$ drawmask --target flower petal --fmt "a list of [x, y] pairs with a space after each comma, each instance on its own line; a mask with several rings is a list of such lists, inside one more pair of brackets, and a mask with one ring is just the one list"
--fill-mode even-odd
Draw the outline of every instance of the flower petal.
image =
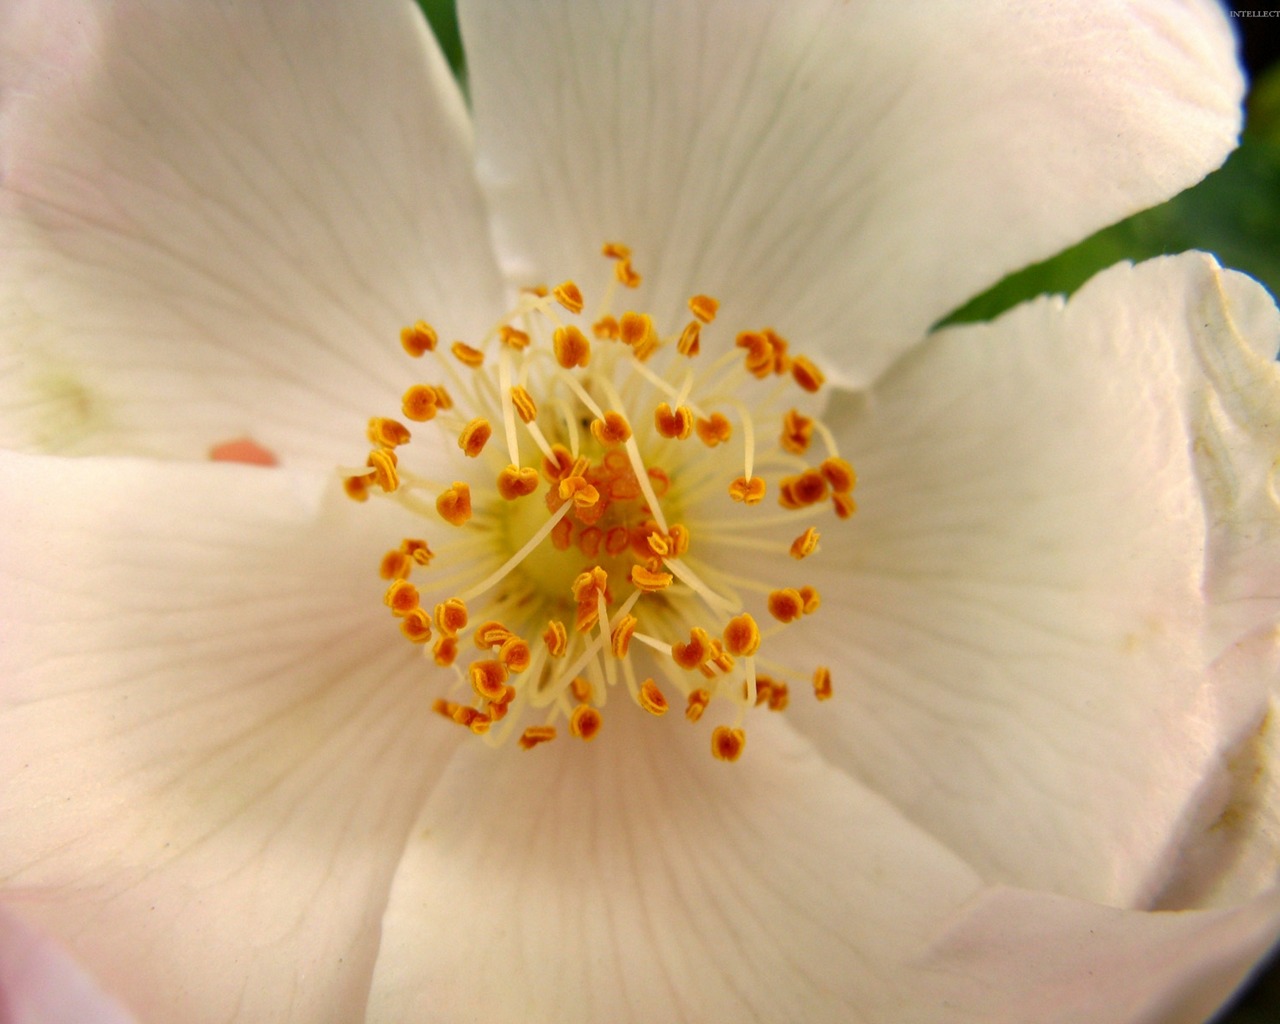
[[28, 927], [8, 909], [0, 908], [0, 1019], [7, 1024], [132, 1024], [132, 1019], [94, 983], [74, 961], [51, 941]]
[[182, 4], [136, 0], [87, 6], [72, 0], [27, 0], [0, 14], [0, 359], [0, 439], [8, 446], [73, 453], [130, 453], [201, 458], [215, 445], [249, 436], [282, 459], [326, 463], [355, 456], [368, 416], [392, 413], [405, 386], [397, 330], [421, 316], [448, 333], [484, 330], [500, 299], [499, 280], [471, 167], [469, 127], [457, 89], [416, 6], [407, 0], [370, 4]]
[[850, 384], [865, 384], [939, 318], [1000, 277], [1199, 180], [1234, 146], [1243, 86], [1230, 30], [1216, 3], [902, 4], [799, 0], [790, 3], [560, 2], [513, 5], [496, 0], [460, 3], [475, 106], [481, 177], [497, 214], [499, 246], [511, 275], [523, 280], [577, 274], [603, 241], [623, 240], [635, 249], [637, 269], [651, 275], [643, 306], [665, 316], [681, 316], [686, 297], [705, 290], [723, 300], [723, 315], [744, 327], [773, 326], [803, 348], [823, 350], [831, 374]]
[[[264, 1020], [348, 1021], [359, 1018], [377, 948], [379, 919], [404, 837], [453, 739], [425, 732], [428, 707], [415, 686], [409, 652], [381, 607], [377, 560], [386, 541], [347, 522], [349, 502], [315, 508], [305, 479], [258, 467], [14, 456], [0, 455], [0, 490], [12, 497], [0, 505], [0, 585], [6, 626], [0, 668], [5, 684], [0, 707], [0, 880], [27, 920], [65, 942], [96, 976], [143, 1019], [195, 1021]], [[366, 522], [377, 510], [350, 508]]]
[[[847, 426], [846, 445], [860, 474], [860, 508], [847, 532], [827, 531], [829, 577], [816, 579], [831, 627], [814, 645], [832, 663], [839, 700], [820, 706], [792, 701], [804, 727], [837, 762], [852, 769], [990, 878], [1123, 906], [1151, 906], [1170, 882], [1191, 831], [1212, 826], [1230, 797], [1229, 748], [1258, 727], [1266, 705], [1271, 643], [1234, 650], [1243, 635], [1223, 634], [1203, 589], [1218, 573], [1217, 545], [1273, 527], [1274, 507], [1241, 507], [1230, 529], [1210, 525], [1199, 428], [1208, 413], [1230, 403], [1224, 387], [1274, 387], [1280, 370], [1272, 361], [1234, 378], [1215, 373], [1200, 357], [1214, 351], [1230, 366], [1233, 341], [1212, 311], [1228, 292], [1261, 290], [1200, 253], [1105, 271], [1067, 303], [1049, 298], [1019, 308], [992, 324], [941, 332], [887, 375]], [[1242, 433], [1232, 464], [1269, 470], [1275, 453]], [[1263, 608], [1275, 623], [1280, 592], [1250, 592], [1254, 620]], [[1276, 333], [1249, 344], [1275, 352], [1280, 340]]]
[[983, 893], [936, 946], [925, 965], [946, 994], [947, 1021], [976, 1021], [982, 1024], [1073, 1024], [1086, 1020], [1094, 1024], [1202, 1024], [1229, 996], [1280, 935], [1280, 890], [1232, 910], [1150, 913], [1123, 911], [1051, 895], [995, 887]]
[[894, 967], [917, 955], [931, 928], [973, 891], [976, 880], [967, 868], [879, 799], [828, 766], [777, 719], [750, 725], [745, 755], [732, 766], [712, 760], [705, 729], [648, 718], [634, 706], [608, 708], [603, 732], [589, 747], [565, 736], [536, 751], [462, 749], [425, 810], [392, 891], [368, 1016], [370, 1022], [483, 1020], [489, 1022], [826, 1021], [915, 1019], [899, 1011], [910, 1002], [911, 978]]

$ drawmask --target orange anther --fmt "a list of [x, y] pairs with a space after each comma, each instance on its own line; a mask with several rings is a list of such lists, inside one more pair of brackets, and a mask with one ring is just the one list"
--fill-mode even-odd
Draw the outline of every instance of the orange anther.
[[420, 595], [416, 587], [411, 583], [405, 580], [395, 580], [384, 594], [384, 602], [396, 616], [404, 616], [419, 606]]
[[492, 435], [492, 427], [485, 418], [477, 418], [472, 420], [464, 427], [459, 436], [458, 445], [467, 457], [478, 457]]
[[533, 421], [537, 415], [537, 407], [533, 398], [524, 387], [518, 385], [511, 387], [510, 394], [515, 411], [522, 421], [527, 424]]
[[811, 586], [802, 586], [797, 590], [804, 604], [803, 609], [805, 615], [811, 614], [817, 610], [821, 604], [821, 600], [820, 595], [816, 589]]
[[838, 518], [843, 519], [848, 519], [853, 515], [857, 507], [856, 503], [852, 497], [847, 494], [837, 493], [833, 495], [833, 504], [835, 512]]
[[677, 342], [677, 350], [680, 354], [691, 358], [700, 352], [700, 333], [701, 325], [696, 321], [690, 321], [683, 330]]
[[833, 694], [832, 681], [830, 671], [827, 667], [819, 667], [815, 672], [813, 678], [813, 684], [815, 696], [818, 700], [826, 700], [831, 698]]
[[410, 641], [416, 644], [423, 644], [431, 639], [432, 634], [430, 617], [423, 608], [419, 607], [409, 612], [401, 621], [401, 631]]
[[597, 565], [577, 576], [571, 586], [571, 591], [575, 599], [579, 602], [594, 602], [599, 595], [603, 595], [607, 589], [608, 575], [603, 568]]
[[441, 637], [433, 647], [433, 658], [436, 664], [442, 667], [450, 667], [456, 659], [458, 651], [458, 643], [456, 637]]
[[594, 419], [590, 425], [590, 430], [593, 436], [603, 445], [610, 446], [622, 444], [631, 438], [632, 434], [631, 429], [626, 419], [619, 413], [615, 411], [606, 411], [603, 418]]
[[572, 313], [577, 314], [582, 311], [584, 304], [582, 293], [576, 283], [571, 280], [567, 280], [555, 288], [552, 293], [553, 297], [565, 308]]
[[807, 392], [817, 392], [825, 381], [824, 375], [813, 363], [803, 356], [795, 356], [791, 362], [791, 369], [792, 375], [798, 385]]
[[671, 544], [669, 539], [655, 530], [647, 535], [646, 542], [647, 546], [650, 552], [655, 556], [662, 558], [670, 554], [671, 550]]
[[726, 417], [719, 413], [712, 413], [710, 417], [696, 419], [695, 428], [700, 439], [709, 447], [714, 447], [729, 440], [731, 436], [731, 425]]
[[474, 690], [483, 700], [498, 701], [504, 696], [506, 688], [505, 684], [508, 677], [507, 668], [498, 660], [479, 660], [471, 664], [468, 669], [468, 675]]
[[789, 588], [773, 590], [768, 597], [767, 606], [771, 615], [780, 622], [789, 623], [801, 617], [804, 612], [804, 600], [796, 589]]
[[689, 722], [698, 722], [710, 700], [710, 693], [703, 689], [695, 689], [688, 694], [685, 716]]
[[625, 526], [615, 526], [610, 528], [604, 538], [604, 544], [606, 553], [612, 556], [617, 556], [626, 550], [630, 542], [629, 532]]
[[426, 542], [420, 539], [406, 538], [401, 543], [400, 550], [405, 556], [417, 564], [424, 566], [429, 565], [434, 555]]
[[599, 341], [611, 341], [619, 339], [620, 329], [617, 319], [607, 315], [592, 324], [592, 333]]
[[669, 709], [669, 705], [665, 697], [652, 678], [648, 678], [642, 683], [638, 692], [638, 702], [643, 709], [656, 716], [665, 715]]
[[474, 636], [474, 642], [479, 649], [488, 649], [499, 646], [509, 638], [514, 635], [507, 627], [497, 620], [488, 620], [476, 628]]
[[624, 257], [615, 263], [615, 278], [626, 287], [633, 288], [638, 287], [642, 280], [641, 276], [633, 267], [629, 258]]
[[577, 536], [577, 543], [580, 550], [589, 558], [596, 558], [600, 550], [604, 535], [598, 527], [592, 526], [580, 530]]
[[806, 452], [811, 442], [814, 426], [814, 421], [793, 408], [784, 415], [782, 429], [779, 440], [784, 449], [794, 454], [802, 454]]
[[352, 476], [344, 479], [343, 486], [344, 493], [351, 499], [358, 502], [366, 502], [369, 496], [368, 487], [368, 478], [364, 476]]
[[582, 476], [574, 475], [560, 481], [558, 488], [559, 497], [563, 500], [572, 499], [577, 509], [586, 509], [590, 508], [598, 503], [600, 496], [596, 487], [592, 485]]
[[753, 376], [762, 379], [774, 371], [774, 354], [772, 345], [764, 334], [757, 332], [741, 332], [736, 339], [735, 345], [746, 350], [745, 363], [746, 368]]
[[556, 729], [551, 726], [530, 726], [525, 729], [518, 741], [522, 749], [529, 750], [540, 744], [552, 741], [556, 735]]
[[554, 619], [549, 621], [546, 629], [542, 635], [542, 640], [546, 645], [550, 654], [555, 657], [563, 657], [567, 649], [567, 632], [563, 623]]
[[438, 385], [433, 387], [435, 394], [438, 407], [443, 410], [447, 410], [452, 409], [454, 404], [452, 399], [445, 387]]
[[651, 318], [646, 314], [628, 311], [622, 315], [619, 321], [619, 337], [622, 342], [634, 348], [646, 344], [651, 335], [656, 334]]
[[571, 475], [574, 463], [574, 459], [568, 449], [562, 445], [556, 444], [551, 447], [551, 457], [544, 456], [542, 463], [542, 471], [549, 481], [558, 482]]
[[815, 470], [808, 470], [798, 476], [785, 478], [780, 485], [780, 504], [788, 508], [808, 507], [825, 499], [829, 492], [827, 482], [821, 473]]
[[402, 579], [407, 579], [410, 574], [413, 562], [400, 550], [387, 551], [380, 562], [379, 571], [380, 577], [385, 580]]
[[570, 717], [569, 724], [569, 730], [572, 735], [585, 741], [591, 741], [599, 732], [602, 725], [602, 716], [598, 710], [586, 704], [581, 704], [575, 708]]
[[673, 581], [673, 576], [668, 573], [652, 570], [642, 565], [633, 565], [630, 574], [631, 582], [640, 590], [646, 592], [654, 592], [662, 590], [669, 586]]
[[577, 367], [586, 367], [590, 361], [590, 342], [577, 326], [568, 325], [558, 328], [553, 335], [553, 347], [556, 359], [560, 366], [566, 369]]
[[530, 336], [525, 332], [509, 325], [502, 325], [499, 329], [499, 336], [502, 343], [513, 349], [520, 350], [527, 348], [531, 341]]
[[437, 345], [438, 337], [434, 329], [424, 321], [418, 320], [411, 326], [402, 328], [400, 332], [400, 338], [403, 349], [411, 356], [417, 358], [429, 351], [433, 351]]
[[745, 735], [743, 730], [731, 728], [724, 726], [718, 726], [713, 731], [711, 741], [712, 754], [716, 759], [729, 762], [739, 760], [745, 745]]
[[434, 615], [436, 625], [446, 637], [456, 637], [459, 631], [467, 625], [468, 619], [468, 612], [464, 602], [460, 598], [453, 597], [435, 606]]
[[701, 323], [709, 323], [714, 320], [717, 314], [719, 303], [715, 298], [704, 294], [699, 294], [691, 297], [688, 301], [689, 310]]
[[678, 558], [687, 552], [689, 548], [690, 536], [689, 529], [682, 524], [672, 524], [667, 533], [671, 543], [671, 555]]
[[686, 406], [680, 406], [673, 410], [668, 403], [662, 402], [655, 409], [655, 427], [660, 435], [667, 438], [682, 440], [686, 439], [691, 435], [694, 425], [694, 416]]
[[737, 656], [749, 656], [755, 653], [760, 643], [760, 634], [756, 622], [749, 613], [743, 613], [729, 620], [722, 633], [728, 653]]
[[821, 474], [830, 485], [833, 491], [838, 494], [847, 494], [855, 488], [857, 479], [856, 473], [850, 463], [843, 459], [836, 457], [830, 457], [823, 461], [819, 468]]
[[444, 520], [454, 526], [462, 526], [471, 518], [472, 512], [471, 498], [469, 485], [464, 482], [455, 481], [451, 487], [446, 490], [437, 498], [436, 505], [437, 511]]
[[805, 558], [816, 550], [820, 535], [815, 527], [809, 527], [791, 543], [790, 556], [798, 560]]
[[374, 417], [369, 420], [367, 430], [367, 437], [371, 444], [387, 448], [393, 448], [407, 443], [411, 438], [409, 430], [402, 424], [392, 419], [380, 417]]
[[768, 706], [771, 711], [784, 711], [789, 704], [789, 688], [786, 683], [774, 681], [769, 689], [768, 698]]
[[386, 493], [394, 492], [399, 487], [399, 480], [397, 470], [398, 461], [394, 451], [388, 448], [378, 448], [371, 452], [365, 464], [374, 470], [374, 482]]
[[561, 519], [551, 531], [551, 539], [554, 547], [558, 550], [563, 551], [568, 550], [572, 544], [573, 524], [568, 517]]
[[504, 500], [511, 501], [531, 494], [537, 489], [539, 478], [536, 470], [528, 467], [520, 467], [510, 464], [497, 475], [497, 489]]
[[437, 390], [429, 385], [420, 384], [413, 386], [406, 390], [402, 398], [402, 412], [408, 419], [419, 422], [429, 421], [435, 417], [439, 409]]
[[690, 640], [686, 643], [678, 641], [672, 645], [672, 656], [678, 665], [688, 670], [696, 669], [710, 658], [712, 653], [711, 640], [706, 631], [699, 627], [693, 627], [691, 631]]
[[626, 245], [622, 243], [612, 242], [605, 242], [602, 247], [602, 255], [615, 260], [628, 258], [631, 254], [630, 248]]
[[611, 650], [615, 657], [622, 658], [626, 657], [631, 639], [634, 634], [638, 619], [634, 616], [629, 614], [622, 617], [612, 631], [610, 636]]
[[451, 346], [450, 351], [459, 361], [470, 368], [475, 369], [481, 366], [484, 361], [484, 352], [461, 341], [455, 341]]
[[526, 641], [519, 637], [512, 635], [503, 642], [498, 652], [498, 660], [512, 672], [521, 673], [527, 669], [531, 662], [531, 651]]
[[755, 505], [762, 501], [766, 492], [766, 483], [761, 477], [753, 476], [749, 479], [744, 476], [740, 476], [731, 483], [728, 490], [731, 497], [736, 501], [742, 502], [748, 505]]

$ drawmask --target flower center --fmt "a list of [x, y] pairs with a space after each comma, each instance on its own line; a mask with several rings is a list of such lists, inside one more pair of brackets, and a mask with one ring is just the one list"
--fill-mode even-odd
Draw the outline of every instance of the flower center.
[[[528, 289], [476, 347], [458, 340], [446, 349], [424, 320], [400, 332], [406, 353], [434, 364], [430, 379], [404, 391], [400, 418], [374, 417], [367, 432], [373, 447], [365, 467], [344, 474], [345, 491], [354, 500], [391, 499], [424, 518], [424, 537], [407, 538], [381, 560], [387, 604], [407, 641], [421, 646], [445, 678], [435, 710], [496, 745], [516, 733], [527, 750], [554, 739], [563, 722], [571, 736], [590, 741], [601, 731], [608, 694], [621, 687], [642, 710], [661, 717], [677, 694], [689, 721], [698, 722], [710, 706], [726, 709], [711, 733], [712, 754], [731, 762], [743, 752], [745, 713], [757, 704], [779, 712], [788, 705], [789, 683], [807, 675], [819, 700], [832, 695], [826, 666], [796, 667], [783, 656], [806, 646], [780, 640], [820, 607], [820, 596], [793, 564], [819, 552], [818, 518], [852, 516], [855, 473], [810, 405], [824, 382], [819, 370], [771, 329], [744, 331], [718, 359], [700, 358], [703, 331], [717, 318], [718, 302], [705, 294], [689, 298], [690, 318], [677, 333], [662, 335], [649, 313], [612, 311], [617, 289], [641, 283], [625, 245], [606, 244], [613, 271], [596, 317], [584, 318], [585, 299], [575, 282]], [[742, 570], [754, 556], [786, 579], [762, 579]], [[405, 420], [426, 424], [417, 460]], [[772, 491], [780, 510], [758, 508]]]

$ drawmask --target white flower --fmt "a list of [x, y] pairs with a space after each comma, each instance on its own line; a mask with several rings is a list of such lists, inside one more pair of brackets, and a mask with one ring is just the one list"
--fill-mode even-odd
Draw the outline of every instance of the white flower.
[[[993, 279], [1197, 180], [1232, 146], [1242, 87], [1222, 14], [1207, 4], [608, 3], [464, 4], [476, 128], [412, 6], [40, 2], [0, 6], [0, 429], [5, 441], [0, 529], [5, 627], [0, 639], [0, 980], [38, 928], [68, 946], [102, 986], [144, 1021], [1138, 1021], [1201, 1021], [1228, 995], [1280, 928], [1275, 732], [1266, 714], [1275, 677], [1280, 541], [1274, 476], [1280, 415], [1280, 318], [1260, 287], [1196, 254], [1108, 270], [1071, 299], [1032, 302], [992, 324], [925, 334], [930, 324]], [[708, 756], [708, 725], [646, 715], [617, 686], [599, 739], [492, 748], [430, 710], [445, 683], [388, 622], [377, 561], [411, 527], [473, 573], [447, 528], [386, 501], [355, 505], [340, 495], [334, 467], [363, 465], [366, 419], [390, 411], [417, 371], [394, 341], [402, 326], [426, 315], [445, 339], [480, 340], [526, 282], [590, 279], [602, 241], [629, 242], [645, 281], [614, 307], [650, 310], [664, 331], [680, 331], [691, 294], [721, 301], [700, 360], [740, 329], [775, 327], [837, 382], [822, 417], [863, 479], [856, 516], [823, 520], [822, 556], [802, 563], [824, 604], [811, 618], [770, 638], [785, 659], [832, 668], [832, 700], [794, 693], [785, 714], [744, 709], [748, 748], [732, 766]], [[780, 581], [795, 562], [705, 539], [709, 571]], [[246, 436], [276, 455], [276, 468], [209, 463], [210, 448]], [[466, 463], [445, 435], [429, 467]]]

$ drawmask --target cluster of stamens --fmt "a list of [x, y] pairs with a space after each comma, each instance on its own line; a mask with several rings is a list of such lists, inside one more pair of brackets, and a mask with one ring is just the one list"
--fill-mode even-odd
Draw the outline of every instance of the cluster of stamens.
[[[381, 559], [386, 602], [404, 637], [449, 674], [444, 694], [433, 702], [438, 713], [497, 744], [516, 731], [526, 750], [554, 739], [562, 721], [572, 736], [589, 741], [601, 731], [608, 693], [623, 684], [636, 706], [657, 717], [669, 712], [669, 694], [679, 693], [687, 721], [698, 722], [713, 701], [725, 701], [735, 713], [711, 732], [712, 754], [731, 762], [743, 753], [745, 710], [758, 704], [779, 712], [789, 704], [789, 679], [808, 674], [817, 699], [831, 697], [831, 675], [825, 665], [802, 671], [766, 656], [763, 649], [777, 633], [818, 610], [821, 595], [806, 583], [778, 586], [728, 571], [726, 552], [752, 550], [803, 560], [819, 550], [818, 514], [851, 517], [856, 476], [821, 420], [790, 405], [819, 391], [824, 376], [772, 329], [743, 332], [721, 357], [701, 367], [702, 332], [718, 315], [717, 300], [702, 294], [689, 299], [690, 318], [676, 335], [663, 336], [648, 313], [610, 311], [616, 289], [641, 283], [625, 246], [608, 244], [613, 273], [599, 315], [585, 321], [583, 293], [574, 282], [528, 289], [476, 347], [458, 340], [445, 348], [432, 327], [420, 320], [400, 333], [407, 354], [433, 360], [440, 373], [404, 391], [400, 417], [375, 417], [369, 421], [367, 465], [343, 476], [350, 498], [388, 497], [438, 525], [437, 547], [456, 556], [453, 569], [430, 583], [436, 600], [427, 600], [418, 584], [436, 557], [426, 539], [408, 538]], [[401, 462], [413, 434], [404, 421], [425, 424], [436, 447], [450, 435], [458, 448], [459, 479], [430, 479]], [[714, 505], [726, 497], [751, 513], [718, 515]], [[781, 511], [767, 516], [754, 511], [772, 491]], [[775, 622], [762, 631], [744, 593], [768, 616]], [[741, 392], [754, 383], [766, 388], [748, 403]], [[825, 457], [811, 459], [815, 438]], [[740, 437], [742, 461], [732, 455]]]

